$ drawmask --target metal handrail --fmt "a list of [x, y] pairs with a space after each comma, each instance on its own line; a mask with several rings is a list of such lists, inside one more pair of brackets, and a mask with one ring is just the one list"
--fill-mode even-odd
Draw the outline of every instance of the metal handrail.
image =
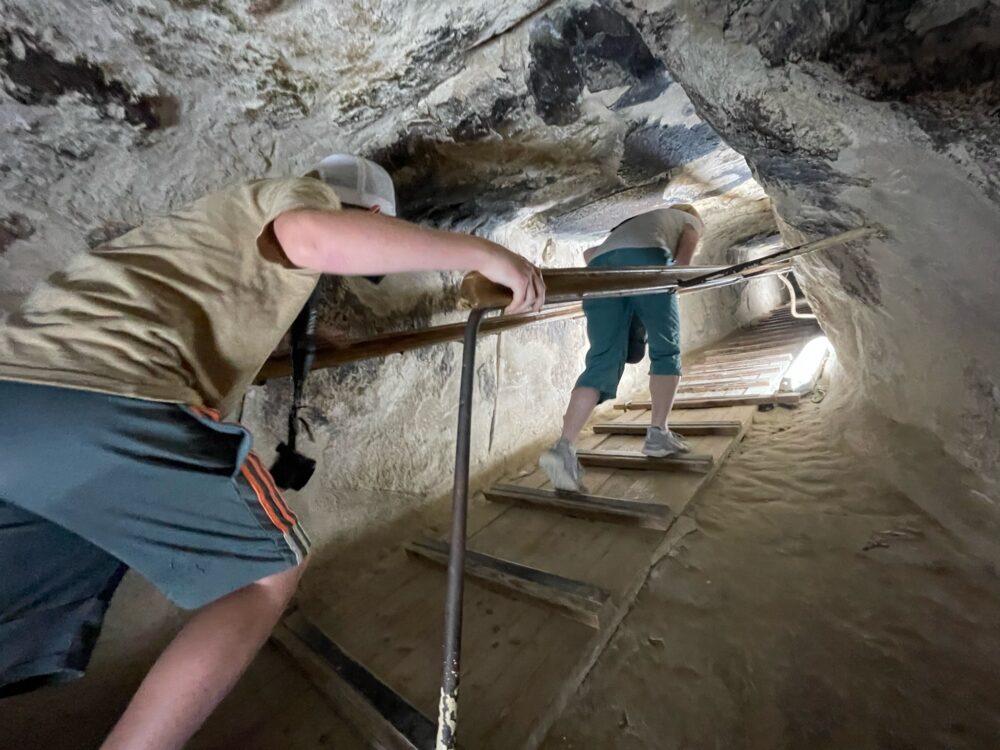
[[456, 746], [458, 697], [460, 665], [464, 582], [464, 565], [466, 546], [472, 404], [474, 389], [475, 355], [479, 326], [485, 311], [479, 309], [471, 311], [465, 330], [459, 404], [454, 483], [445, 611], [444, 657], [438, 719], [437, 748], [453, 750]]
[[[341, 342], [319, 342], [311, 370], [325, 369], [363, 360], [401, 353], [429, 346], [463, 340], [465, 322], [459, 322], [405, 331], [397, 331]], [[559, 303], [547, 298], [545, 308], [541, 311], [489, 317], [483, 320], [479, 335], [492, 335], [506, 330], [538, 324], [582, 317], [583, 311], [580, 302]], [[665, 284], [646, 293], [673, 291], [681, 295], [716, 286], [727, 286], [748, 278], [779, 274], [791, 270], [790, 264], [780, 264], [756, 274], [717, 283], [707, 283], [700, 287], [689, 287]], [[291, 353], [272, 356], [267, 360], [253, 381], [259, 385], [269, 380], [290, 376], [292, 370]], [[607, 292], [582, 294], [584, 300], [603, 296], [625, 296], [636, 293], [630, 289]]]
[[[591, 299], [672, 292], [679, 289], [712, 288], [741, 282], [750, 277], [790, 270], [790, 259], [848, 242], [875, 236], [880, 230], [874, 227], [859, 227], [827, 238], [782, 250], [751, 260], [727, 266], [688, 266], [636, 267], [613, 269], [576, 268], [564, 269], [541, 269], [546, 288], [546, 305]], [[474, 272], [466, 275], [461, 285], [461, 301], [467, 308], [505, 308], [512, 300], [512, 291]]]

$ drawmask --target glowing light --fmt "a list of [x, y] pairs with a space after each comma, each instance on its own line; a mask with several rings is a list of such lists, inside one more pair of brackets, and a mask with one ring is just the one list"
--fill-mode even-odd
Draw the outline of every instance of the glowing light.
[[781, 391], [792, 392], [806, 392], [814, 386], [831, 351], [830, 343], [826, 336], [818, 336], [807, 343], [786, 371], [781, 381]]

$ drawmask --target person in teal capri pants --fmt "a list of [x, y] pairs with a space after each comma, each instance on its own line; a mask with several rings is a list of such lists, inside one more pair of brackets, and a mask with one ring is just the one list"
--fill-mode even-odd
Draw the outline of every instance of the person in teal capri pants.
[[[578, 379], [565, 414], [562, 433], [558, 441], [541, 455], [539, 463], [556, 489], [579, 492], [582, 472], [573, 445], [594, 408], [603, 401], [615, 397], [628, 355], [630, 326], [636, 316], [646, 328], [650, 360], [651, 421], [642, 450], [646, 456], [662, 457], [688, 451], [688, 447], [681, 437], [669, 430], [667, 421], [681, 377], [680, 322], [676, 294], [647, 294], [618, 298], [586, 300], [583, 304], [590, 346], [584, 371]], [[704, 231], [704, 224], [694, 207], [686, 204], [676, 204], [635, 216], [616, 226], [602, 243], [587, 250], [584, 255], [588, 267], [609, 269], [632, 266], [689, 265]]]

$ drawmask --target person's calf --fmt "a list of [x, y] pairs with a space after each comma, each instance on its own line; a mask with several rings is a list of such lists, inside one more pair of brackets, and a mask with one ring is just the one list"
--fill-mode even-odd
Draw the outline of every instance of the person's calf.
[[600, 392], [595, 388], [587, 386], [576, 386], [572, 392], [564, 417], [561, 438], [571, 445], [575, 444], [581, 430], [600, 401]]
[[266, 640], [294, 594], [305, 565], [299, 565], [259, 580], [206, 605], [197, 611], [155, 662], [124, 713], [100, 750], [177, 750], [185, 744], [235, 684]]
[[651, 374], [649, 378], [651, 398], [651, 404], [650, 425], [661, 429], [666, 429], [669, 416], [680, 381], [680, 375]]

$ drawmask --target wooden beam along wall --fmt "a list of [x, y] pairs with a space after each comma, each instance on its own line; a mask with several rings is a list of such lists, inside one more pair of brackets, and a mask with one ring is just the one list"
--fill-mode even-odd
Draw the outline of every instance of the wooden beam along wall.
[[[465, 331], [465, 323], [454, 323], [411, 331], [387, 333], [338, 345], [320, 345], [311, 369], [323, 369], [361, 360], [386, 356], [438, 344], [461, 341]], [[480, 328], [480, 335], [489, 335], [518, 327], [583, 317], [582, 306], [579, 302], [537, 312], [491, 317], [484, 320]], [[267, 361], [255, 379], [256, 383], [288, 376], [293, 372], [291, 354], [275, 355]]]

